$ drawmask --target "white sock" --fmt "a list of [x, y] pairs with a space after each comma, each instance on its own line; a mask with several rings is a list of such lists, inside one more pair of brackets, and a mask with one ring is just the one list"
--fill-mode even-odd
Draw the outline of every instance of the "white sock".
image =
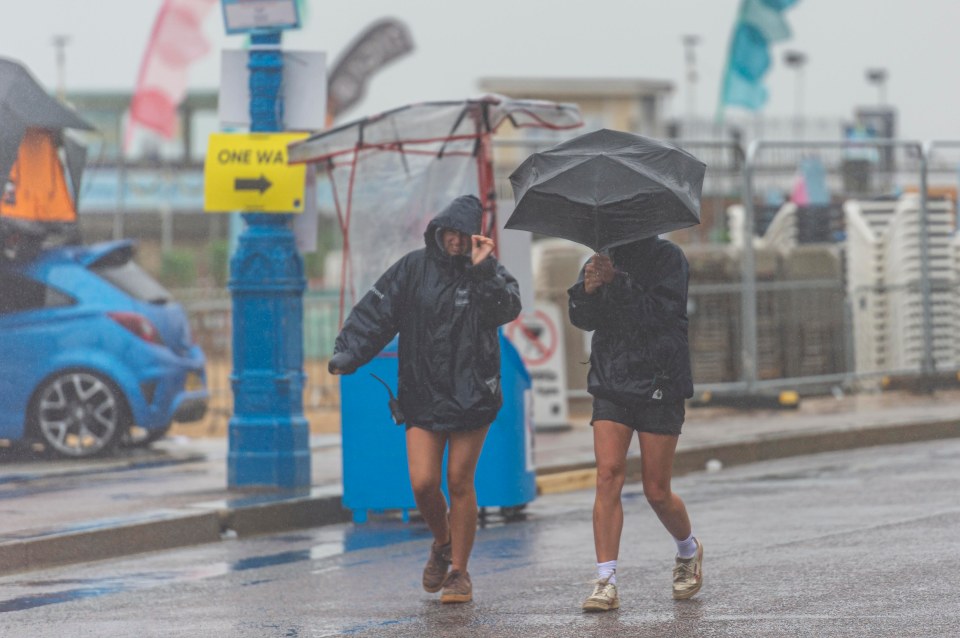
[[617, 560], [613, 560], [596, 564], [598, 573], [598, 579], [603, 580], [609, 577], [608, 583], [616, 584], [616, 574]]
[[684, 540], [675, 540], [678, 549], [677, 554], [682, 559], [688, 559], [694, 557], [697, 552], [697, 544], [691, 530], [690, 536]]

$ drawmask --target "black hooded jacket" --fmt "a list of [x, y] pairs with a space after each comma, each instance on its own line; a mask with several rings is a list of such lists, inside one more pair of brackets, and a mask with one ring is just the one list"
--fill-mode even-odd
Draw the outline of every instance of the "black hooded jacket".
[[678, 401], [692, 396], [693, 390], [688, 339], [687, 299], [689, 272], [688, 263], [681, 249], [671, 242], [654, 237], [611, 249], [611, 257], [616, 273], [613, 283], [602, 286], [591, 295], [585, 292], [583, 268], [576, 284], [569, 289], [569, 314], [572, 324], [584, 330], [593, 331], [588, 390], [593, 395], [626, 406], [635, 406], [658, 401]]
[[480, 233], [482, 210], [479, 199], [471, 195], [458, 197], [432, 220], [424, 233], [425, 247], [407, 254], [389, 268], [351, 311], [336, 341], [332, 364], [349, 374], [373, 358], [399, 333], [399, 401], [407, 423], [435, 431], [462, 430], [485, 426], [494, 420], [502, 404], [498, 327], [518, 317], [521, 306], [518, 283], [492, 255], [474, 267], [469, 256], [449, 256], [439, 245], [436, 231], [445, 227], [472, 235]]

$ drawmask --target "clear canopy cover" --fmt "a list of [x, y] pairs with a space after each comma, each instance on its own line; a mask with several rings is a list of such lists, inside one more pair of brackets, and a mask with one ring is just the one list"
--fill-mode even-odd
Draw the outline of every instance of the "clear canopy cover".
[[408, 252], [424, 245], [423, 233], [430, 220], [458, 195], [475, 194], [484, 201], [491, 185], [482, 186], [485, 164], [491, 160], [485, 145], [492, 133], [507, 120], [517, 127], [568, 129], [582, 124], [577, 105], [529, 100], [514, 100], [498, 96], [486, 96], [480, 99], [412, 104], [358, 120], [289, 145], [288, 154], [290, 163], [313, 163], [329, 178], [344, 240], [344, 256], [341, 277], [345, 306], [351, 307], [388, 267]]

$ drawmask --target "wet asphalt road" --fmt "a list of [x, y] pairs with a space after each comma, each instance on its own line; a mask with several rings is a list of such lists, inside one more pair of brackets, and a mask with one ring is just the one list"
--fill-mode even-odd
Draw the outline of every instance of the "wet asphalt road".
[[422, 525], [381, 518], [365, 526], [344, 525], [0, 578], [0, 636], [195, 636], [306, 637], [335, 636], [739, 636], [960, 636], [960, 441], [951, 440], [802, 457], [677, 478], [674, 488], [685, 499], [705, 548], [705, 586], [694, 600], [677, 602], [669, 598], [673, 545], [645, 503], [638, 486], [627, 486], [625, 531], [620, 560], [621, 611], [587, 616], [578, 610], [593, 570], [590, 491], [542, 497], [530, 506], [528, 520], [506, 524], [495, 519], [479, 532], [471, 567], [475, 590], [474, 604], [444, 606], [418, 586], [429, 540]]

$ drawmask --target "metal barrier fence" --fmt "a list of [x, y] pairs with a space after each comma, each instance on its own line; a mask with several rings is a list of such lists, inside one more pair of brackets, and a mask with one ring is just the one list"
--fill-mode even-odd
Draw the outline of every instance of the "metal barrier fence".
[[[204, 290], [178, 290], [173, 293], [189, 315], [193, 339], [203, 349], [207, 359], [207, 378], [211, 399], [205, 426], [210, 432], [224, 432], [233, 411], [233, 397], [231, 384], [232, 364], [232, 308], [229, 292], [225, 290], [212, 291]], [[337, 378], [327, 372], [327, 361], [331, 355], [338, 329], [339, 297], [335, 291], [307, 291], [303, 298], [304, 368], [306, 382], [304, 386], [303, 408], [306, 415], [326, 412], [339, 413], [339, 384]]]
[[[690, 332], [694, 377], [698, 391], [754, 394], [785, 389], [877, 386], [891, 377], [914, 377], [926, 380], [955, 376], [960, 360], [960, 332], [960, 244], [956, 238], [956, 187], [960, 163], [947, 158], [960, 155], [960, 142], [919, 143], [899, 140], [754, 142], [746, 153], [733, 142], [672, 140], [708, 164], [701, 203], [703, 224], [696, 228], [671, 234], [670, 238], [683, 246], [691, 263]], [[499, 201], [513, 201], [507, 176], [526, 155], [557, 143], [554, 139], [501, 140], [496, 143]], [[820, 198], [814, 203], [791, 204], [797, 179], [810, 165], [820, 170]], [[585, 394], [577, 379], [570, 379], [571, 395]], [[563, 297], [559, 291], [537, 291], [548, 297]], [[928, 189], [935, 194], [934, 202], [928, 202]], [[849, 224], [853, 224], [856, 237], [851, 239]]]
[[[955, 197], [960, 176], [960, 141], [913, 142], [896, 140], [797, 142], [758, 141], [745, 152], [733, 142], [674, 140], [708, 164], [702, 198], [703, 224], [669, 236], [685, 249], [692, 268], [689, 301], [691, 354], [697, 391], [756, 394], [783, 389], [877, 386], [884, 377], [910, 377], [929, 380], [956, 374], [960, 366], [960, 248]], [[210, 427], [224, 427], [232, 412], [231, 306], [228, 291], [175, 291], [190, 316], [194, 336], [207, 355], [211, 396]], [[338, 299], [334, 292], [308, 292], [304, 299], [304, 412], [339, 410], [339, 385], [325, 369], [337, 333]], [[501, 214], [508, 214], [513, 193], [506, 176], [530, 153], [554, 145], [559, 139], [497, 140], [495, 165]], [[803, 166], [812, 162], [820, 167], [828, 202], [796, 206], [788, 197]], [[584, 395], [584, 379], [569, 378], [571, 396]], [[537, 293], [564, 297], [559, 289]]]
[[[900, 140], [873, 140], [865, 141], [754, 142], [748, 150], [744, 172], [743, 212], [741, 237], [760, 236], [758, 240], [741, 242], [743, 265], [742, 315], [744, 322], [742, 336], [743, 375], [738, 382], [727, 387], [751, 394], [772, 388], [801, 388], [816, 384], [862, 387], [879, 385], [884, 377], [915, 377], [928, 386], [942, 378], [957, 377], [958, 279], [960, 275], [956, 234], [956, 189], [944, 190], [931, 202], [929, 178], [943, 169], [932, 169], [929, 160], [935, 146]], [[844, 364], [814, 375], [770, 374], [763, 369], [762, 336], [776, 320], [765, 316], [760, 305], [764, 288], [756, 257], [761, 248], [777, 250], [781, 256], [793, 255], [803, 244], [795, 231], [792, 236], [776, 226], [789, 226], [789, 216], [795, 229], [800, 219], [821, 219], [821, 246], [833, 246], [842, 266], [832, 294], [842, 290], [842, 317], [846, 327], [830, 341], [843, 343]], [[772, 191], [787, 192], [810, 163], [819, 168], [825, 200], [816, 205], [780, 205], [771, 219], [756, 214], [764, 208], [761, 194]], [[785, 334], [786, 345], [809, 325], [797, 324], [798, 334]], [[779, 287], [786, 283], [783, 277], [774, 277]]]

